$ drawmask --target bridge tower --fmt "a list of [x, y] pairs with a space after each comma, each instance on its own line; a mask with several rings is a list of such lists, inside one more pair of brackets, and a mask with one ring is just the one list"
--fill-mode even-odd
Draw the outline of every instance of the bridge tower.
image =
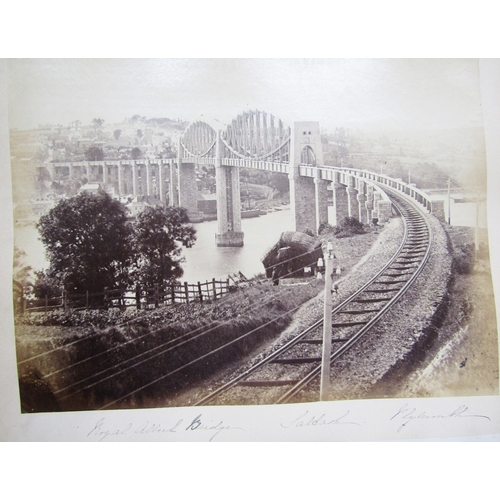
[[323, 157], [319, 122], [295, 122], [290, 140], [290, 169], [289, 173], [290, 191], [290, 202], [295, 231], [303, 231], [309, 230], [316, 234], [321, 223], [328, 223], [328, 187], [329, 181], [322, 180], [319, 176], [313, 178], [300, 175], [300, 165], [308, 165], [312, 166], [323, 165]]

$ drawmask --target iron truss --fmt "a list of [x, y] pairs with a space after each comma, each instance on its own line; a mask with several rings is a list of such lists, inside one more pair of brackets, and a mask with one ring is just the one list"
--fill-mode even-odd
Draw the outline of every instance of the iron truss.
[[226, 130], [222, 132], [221, 139], [224, 146], [224, 151], [221, 156], [228, 158], [248, 158], [262, 160], [282, 162], [288, 162], [289, 158], [290, 139], [291, 131], [290, 127], [285, 126], [283, 122], [272, 115], [265, 112], [255, 111], [249, 111], [241, 114], [228, 125]]
[[[222, 131], [220, 136], [221, 142], [221, 148], [220, 157], [227, 160], [255, 160], [269, 162], [288, 163], [289, 159], [291, 129], [273, 115], [258, 111], [249, 111], [241, 114], [228, 125], [226, 130]], [[214, 158], [216, 153], [217, 132], [205, 122], [198, 121], [190, 124], [185, 131], [181, 139], [181, 143], [188, 157], [195, 157]]]
[[213, 128], [205, 122], [198, 121], [190, 124], [186, 129], [181, 139], [181, 143], [188, 156], [215, 157], [217, 134]]

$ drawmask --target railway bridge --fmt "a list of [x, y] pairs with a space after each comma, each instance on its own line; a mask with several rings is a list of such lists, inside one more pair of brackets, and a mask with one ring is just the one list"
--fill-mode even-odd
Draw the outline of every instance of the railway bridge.
[[382, 224], [391, 216], [392, 204], [383, 187], [395, 189], [418, 202], [427, 211], [444, 221], [444, 207], [442, 201], [433, 200], [415, 185], [368, 171], [324, 165], [319, 122], [295, 122], [291, 128], [270, 113], [251, 111], [241, 114], [222, 130], [216, 130], [205, 122], [199, 121], [190, 124], [179, 139], [177, 157], [173, 159], [135, 160], [112, 160], [77, 162], [60, 162], [52, 164], [53, 177], [63, 172], [71, 178], [84, 174], [91, 180], [98, 180], [107, 185], [112, 185], [119, 196], [132, 195], [156, 196], [162, 203], [186, 208], [191, 219], [195, 221], [198, 214], [196, 172], [197, 166], [212, 165], [216, 169], [217, 225], [216, 246], [229, 247], [244, 246], [244, 235], [241, 226], [241, 207], [239, 169], [243, 167], [289, 175], [291, 212], [295, 231], [316, 231], [321, 224], [328, 222], [328, 209], [329, 191], [333, 192], [334, 213], [337, 221], [349, 216], [366, 223], [377, 217]]

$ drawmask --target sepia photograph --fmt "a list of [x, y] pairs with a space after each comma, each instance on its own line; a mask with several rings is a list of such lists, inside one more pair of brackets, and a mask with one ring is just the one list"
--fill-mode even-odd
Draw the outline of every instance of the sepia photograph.
[[[328, 417], [312, 410], [317, 403], [401, 400], [392, 418], [402, 429], [419, 416], [410, 401], [499, 396], [499, 349], [490, 246], [488, 164], [478, 59], [310, 59], [9, 59], [6, 64], [13, 235], [12, 298], [16, 371], [21, 414], [47, 414], [120, 410], [282, 407], [303, 408], [281, 423], [281, 428], [338, 424], [362, 426], [350, 410]], [[492, 421], [459, 403], [435, 418]], [[86, 435], [98, 439], [117, 433], [95, 418]], [[204, 427], [199, 409], [181, 425], [192, 430]], [[223, 435], [224, 425], [210, 424], [213, 436]], [[175, 421], [161, 432], [176, 432]]]

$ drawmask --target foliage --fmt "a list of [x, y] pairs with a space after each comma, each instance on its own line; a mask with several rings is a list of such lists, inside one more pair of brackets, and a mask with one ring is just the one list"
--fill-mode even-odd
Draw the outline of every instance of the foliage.
[[61, 287], [57, 277], [52, 276], [49, 272], [43, 271], [35, 271], [35, 280], [33, 286], [33, 293], [37, 299], [41, 299], [45, 297], [60, 297], [62, 293]]
[[120, 138], [121, 134], [121, 129], [118, 129], [113, 132], [114, 139], [117, 140]]
[[454, 258], [454, 270], [459, 274], [470, 274], [473, 270], [475, 258], [475, 249], [473, 244], [468, 243], [460, 245], [455, 251]]
[[357, 234], [361, 234], [365, 233], [365, 229], [362, 223], [354, 217], [345, 217], [341, 223], [337, 225], [334, 229], [334, 235], [338, 238], [349, 237]]
[[50, 263], [49, 275], [61, 286], [68, 290], [81, 292], [85, 291], [94, 292], [102, 291], [104, 287], [115, 288], [126, 285], [129, 281], [128, 269], [133, 257], [132, 251], [131, 232], [126, 219], [126, 211], [119, 201], [113, 200], [108, 194], [101, 192], [97, 194], [82, 193], [75, 197], [61, 200], [57, 205], [41, 218], [37, 226]]
[[46, 313], [27, 313], [17, 319], [18, 323], [21, 324], [36, 326], [71, 326], [75, 327], [82, 326], [92, 326], [96, 328], [104, 328], [115, 325], [123, 321], [129, 320], [137, 316], [138, 312], [135, 308], [128, 308], [125, 312], [117, 308], [107, 310], [105, 309], [84, 310], [62, 309], [55, 309]]
[[31, 274], [32, 268], [25, 263], [26, 253], [18, 248], [14, 246], [13, 265], [13, 279], [21, 286], [26, 286], [30, 284], [32, 279]]
[[103, 126], [105, 121], [104, 119], [99, 118], [95, 118], [92, 120], [92, 124], [94, 128], [99, 128]]
[[269, 181], [270, 186], [274, 188], [280, 192], [282, 194], [287, 193], [289, 190], [289, 183], [288, 176], [283, 174], [275, 173], [271, 173], [270, 182]]
[[87, 161], [101, 161], [103, 160], [105, 155], [103, 149], [99, 147], [93, 146], [88, 149], [87, 149], [85, 153], [85, 157]]
[[321, 223], [318, 229], [318, 235], [326, 234], [335, 232], [334, 231], [334, 227], [328, 223]]
[[132, 149], [130, 155], [131, 153], [131, 158], [135, 160], [137, 159], [141, 156], [142, 152], [140, 148], [138, 148], [136, 147]]
[[183, 271], [180, 265], [182, 261], [181, 256], [181, 245], [188, 248], [192, 246], [196, 239], [194, 227], [188, 224], [189, 219], [185, 208], [157, 206], [147, 208], [139, 214], [134, 225], [134, 236], [136, 248], [139, 259], [137, 263], [139, 280], [148, 287], [156, 283], [161, 284], [182, 276]]

